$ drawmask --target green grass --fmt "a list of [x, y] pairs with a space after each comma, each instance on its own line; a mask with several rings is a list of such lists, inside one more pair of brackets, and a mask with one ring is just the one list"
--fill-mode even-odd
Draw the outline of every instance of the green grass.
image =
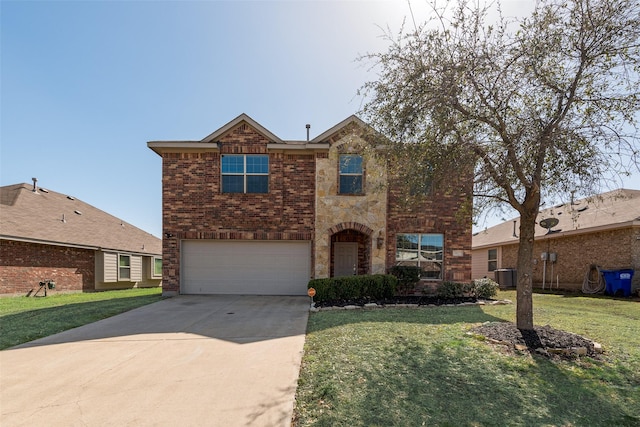
[[[515, 321], [515, 305], [318, 312], [310, 316], [296, 403], [296, 426], [308, 426], [639, 426], [640, 419], [640, 303], [610, 299], [536, 294], [534, 298], [534, 321], [538, 326], [546, 324], [586, 336], [604, 345], [606, 352], [603, 360], [583, 359], [576, 361], [553, 362], [542, 357], [518, 356], [494, 349], [465, 333], [475, 324], [487, 321]], [[501, 292], [499, 297], [515, 300], [515, 292]]]
[[47, 336], [102, 319], [148, 304], [161, 300], [161, 288], [142, 288], [135, 289], [86, 293], [58, 294], [45, 297], [6, 297], [0, 298], [0, 350]]

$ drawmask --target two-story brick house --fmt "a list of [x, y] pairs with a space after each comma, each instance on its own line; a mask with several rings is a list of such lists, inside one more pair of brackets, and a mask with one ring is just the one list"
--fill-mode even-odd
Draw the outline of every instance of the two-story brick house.
[[244, 113], [200, 141], [150, 141], [147, 146], [162, 157], [163, 213], [163, 293], [167, 295], [184, 294], [238, 294], [305, 295], [308, 279], [358, 274], [383, 273], [395, 264], [420, 265], [425, 271], [424, 283], [437, 283], [444, 280], [471, 281], [471, 214], [460, 215], [459, 209], [471, 196], [471, 181], [467, 179], [462, 187], [432, 190], [419, 205], [408, 208], [397, 202], [382, 160], [363, 152], [366, 124], [353, 115], [310, 141], [283, 141]]

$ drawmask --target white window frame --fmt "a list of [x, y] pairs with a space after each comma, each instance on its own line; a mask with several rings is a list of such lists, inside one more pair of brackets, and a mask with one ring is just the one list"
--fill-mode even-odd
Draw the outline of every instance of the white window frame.
[[[444, 234], [438, 233], [398, 233], [396, 236], [396, 254], [395, 256], [397, 265], [413, 265], [420, 267], [422, 263], [430, 262], [436, 265], [440, 264], [440, 272], [438, 277], [433, 277], [421, 276], [421, 280], [429, 280], [438, 281], [443, 280], [444, 274]], [[439, 253], [440, 259], [438, 259], [438, 253], [436, 253], [434, 259], [430, 259], [422, 255], [422, 252], [419, 248], [423, 236], [439, 236], [442, 242], [442, 249]], [[414, 248], [404, 248], [405, 255], [401, 255], [398, 245], [398, 238], [401, 236], [413, 236], [417, 237], [417, 243], [418, 247]], [[409, 255], [405, 254], [415, 254], [415, 260]], [[423, 260], [420, 259], [422, 256]]]
[[[131, 269], [132, 263], [132, 258], [130, 254], [124, 254], [120, 253], [119, 255], [118, 253], [118, 281], [131, 281], [132, 267]], [[121, 260], [126, 257], [128, 260], [128, 265], [126, 266], [122, 266], [121, 264]], [[129, 272], [128, 273], [126, 277], [122, 274], [124, 269]]]
[[[160, 257], [152, 257], [151, 260], [151, 276], [154, 278], [162, 278], [162, 258]], [[161, 272], [157, 273], [155, 268], [156, 266], [156, 262], [160, 260], [160, 271]]]
[[[492, 272], [498, 269], [498, 249], [496, 248], [492, 248], [487, 250], [487, 270], [488, 272]], [[493, 250], [495, 253], [495, 258], [491, 258], [491, 254]], [[494, 263], [494, 267], [492, 270], [491, 266], [491, 263]]]
[[[221, 177], [228, 176], [242, 176], [243, 180], [243, 189], [242, 193], [224, 191], [223, 177], [221, 179], [220, 187], [222, 193], [229, 194], [269, 194], [269, 176], [270, 162], [269, 155], [265, 154], [225, 154], [221, 156]], [[267, 176], [267, 191], [258, 193], [248, 192], [248, 186], [247, 181], [249, 176]], [[223, 157], [243, 157], [243, 172], [223, 172], [222, 167]], [[247, 157], [265, 157], [267, 160], [267, 172], [265, 173], [247, 172]]]
[[[364, 195], [364, 157], [359, 154], [348, 154], [340, 154], [338, 160], [338, 194], [345, 195]], [[361, 168], [360, 173], [343, 173], [341, 169], [342, 158], [346, 156], [351, 157], [356, 157], [360, 158], [361, 164]], [[341, 183], [341, 176], [351, 176], [360, 177], [360, 192], [342, 192]]]

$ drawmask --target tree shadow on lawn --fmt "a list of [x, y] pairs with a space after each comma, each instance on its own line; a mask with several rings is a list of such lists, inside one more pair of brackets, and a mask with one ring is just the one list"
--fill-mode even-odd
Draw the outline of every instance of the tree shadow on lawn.
[[[538, 356], [506, 355], [484, 343], [464, 335], [464, 331], [438, 326], [503, 320], [484, 313], [479, 306], [454, 308], [446, 307], [441, 308], [332, 311], [329, 316], [314, 314], [310, 320], [308, 332], [312, 333], [362, 322], [372, 322], [374, 331], [386, 326], [375, 324], [392, 322], [425, 325], [424, 338], [416, 334], [414, 325], [405, 331], [388, 324], [384, 343], [364, 342], [356, 336], [350, 346], [367, 345], [378, 347], [370, 361], [365, 355], [348, 374], [354, 378], [340, 380], [334, 395], [324, 396], [324, 400], [332, 409], [320, 413], [316, 419], [318, 425], [341, 425], [347, 418], [350, 425], [496, 425], [542, 425], [637, 426], [640, 420], [628, 403], [633, 399], [633, 385], [618, 387], [616, 383], [621, 380], [621, 367], [599, 363], [592, 371], [584, 364], [574, 368]], [[449, 336], [438, 339], [439, 331]]]
[[308, 324], [308, 333], [348, 324], [366, 322], [398, 322], [407, 323], [438, 324], [472, 323], [495, 322], [503, 322], [507, 320], [487, 314], [478, 306], [443, 307], [445, 306], [429, 307], [425, 306], [417, 308], [382, 308], [347, 310], [335, 310], [312, 313], [313, 320]]
[[[339, 413], [351, 413], [350, 425], [422, 425], [481, 426], [541, 425], [636, 426], [640, 420], [630, 409], [611, 400], [611, 389], [595, 381], [584, 380], [569, 370], [560, 368], [550, 361], [538, 358], [520, 361], [490, 353], [494, 350], [471, 346], [463, 340], [455, 347], [440, 342], [428, 347], [412, 337], [395, 337], [394, 349], [387, 349], [384, 359], [375, 361], [382, 369], [359, 369], [357, 385], [346, 400], [330, 403], [339, 408]], [[326, 411], [319, 417], [317, 425], [340, 425], [338, 411]]]

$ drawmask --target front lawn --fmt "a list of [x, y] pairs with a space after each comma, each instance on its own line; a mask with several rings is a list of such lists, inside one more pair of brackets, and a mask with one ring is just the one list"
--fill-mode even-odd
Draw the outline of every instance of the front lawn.
[[[312, 313], [309, 320], [304, 356], [296, 398], [295, 425], [303, 426], [630, 426], [640, 424], [640, 303], [615, 299], [535, 294], [534, 299], [534, 322], [583, 335], [602, 344], [606, 352], [601, 360], [586, 358], [569, 361], [553, 361], [542, 357], [509, 353], [465, 334], [472, 326], [489, 321], [515, 321], [515, 306], [426, 307], [418, 309], [379, 309]], [[500, 292], [498, 297], [515, 300], [515, 292]]]
[[161, 300], [161, 288], [157, 287], [87, 293], [58, 294], [45, 297], [0, 297], [0, 350], [90, 323], [148, 304]]

